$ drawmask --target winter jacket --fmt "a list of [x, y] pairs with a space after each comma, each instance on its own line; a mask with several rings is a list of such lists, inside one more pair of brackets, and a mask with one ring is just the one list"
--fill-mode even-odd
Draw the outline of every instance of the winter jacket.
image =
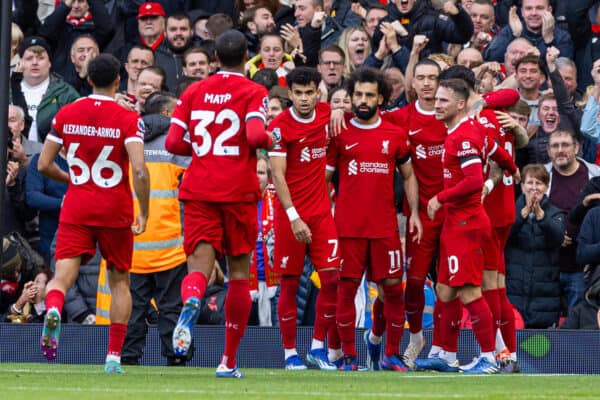
[[[39, 210], [39, 223], [40, 239], [39, 252], [44, 258], [48, 260], [50, 256], [50, 246], [57, 230], [58, 226], [59, 216], [63, 198], [67, 190], [67, 184], [62, 183], [51, 179], [43, 175], [38, 171], [37, 166], [39, 158], [39, 154], [35, 154], [32, 158], [28, 168], [25, 185], [26, 189], [26, 202], [31, 207]], [[66, 160], [59, 155], [54, 159], [58, 166], [64, 171], [68, 171], [68, 165]]]
[[[51, 123], [53, 118], [61, 107], [78, 99], [79, 95], [75, 89], [67, 83], [57, 74], [51, 73], [49, 78], [50, 82], [47, 90], [37, 108], [37, 115], [36, 119], [38, 136], [38, 142], [43, 143], [51, 128]], [[14, 73], [11, 77], [11, 81], [9, 101], [12, 104], [21, 106], [25, 112], [25, 128], [23, 132], [29, 132], [32, 123], [32, 119], [28, 112], [27, 104], [23, 93], [21, 89], [21, 81], [24, 79], [22, 73]]]
[[525, 203], [525, 196], [521, 195], [517, 201], [516, 210], [516, 220], [513, 226], [505, 249], [506, 267], [506, 286], [508, 296], [512, 304], [516, 306], [523, 317], [527, 328], [546, 328], [550, 327], [558, 322], [560, 311], [560, 304], [559, 251], [564, 235], [563, 213], [558, 208], [550, 204], [548, 197], [544, 195], [540, 204], [545, 214], [543, 219], [539, 222], [534, 216], [522, 217], [521, 211]]
[[[467, 43], [471, 38], [473, 34], [473, 24], [470, 15], [461, 7], [459, 7], [459, 14], [452, 16], [442, 14], [438, 11], [433, 9], [428, 1], [417, 1], [411, 11], [407, 14], [401, 13], [394, 3], [390, 3], [388, 6], [389, 15], [381, 21], [389, 22], [400, 21], [409, 34], [406, 37], [398, 36], [398, 43], [403, 47], [411, 50], [414, 36], [420, 34], [427, 36], [429, 41], [426, 47], [420, 54], [421, 59], [433, 53], [443, 53], [442, 42], [463, 44]], [[378, 26], [372, 38], [371, 48], [375, 51], [379, 46], [382, 34]]]
[[[523, 21], [523, 30], [520, 37], [524, 38], [530, 41], [533, 45], [539, 49], [541, 58], [545, 59], [546, 53], [546, 49], [551, 46], [556, 47], [560, 52], [560, 56], [572, 59], [574, 54], [574, 49], [572, 40], [568, 32], [559, 28], [555, 28], [553, 41], [548, 44], [545, 43], [541, 33], [536, 33], [529, 31], [526, 27]], [[507, 47], [515, 38], [509, 25], [506, 25], [486, 48], [483, 54], [485, 61], [491, 61], [504, 62], [504, 58]]]
[[51, 55], [52, 71], [64, 76], [72, 64], [71, 59], [71, 48], [73, 43], [77, 37], [83, 34], [89, 34], [93, 36], [98, 44], [100, 51], [107, 45], [115, 31], [114, 26], [102, 0], [88, 0], [90, 13], [92, 18], [76, 26], [65, 21], [71, 9], [61, 1], [56, 7], [53, 13], [49, 15], [39, 29], [39, 34], [47, 39], [51, 45], [54, 53]]
[[183, 77], [183, 53], [177, 54], [170, 50], [168, 46], [168, 41], [166, 38], [158, 47], [154, 53], [154, 65], [162, 68], [166, 74], [166, 85], [170, 92], [175, 93], [178, 83]]

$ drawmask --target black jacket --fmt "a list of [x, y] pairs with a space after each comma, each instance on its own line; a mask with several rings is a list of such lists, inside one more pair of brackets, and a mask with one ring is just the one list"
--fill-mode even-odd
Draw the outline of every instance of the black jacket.
[[[403, 19], [409, 21], [404, 26], [408, 33], [405, 37], [398, 36], [398, 44], [411, 50], [414, 36], [420, 34], [427, 36], [429, 40], [427, 47], [421, 53], [421, 58], [425, 57], [432, 53], [439, 53], [443, 52], [442, 42], [463, 44], [468, 42], [471, 38], [473, 34], [473, 24], [470, 16], [465, 10], [459, 7], [459, 13], [454, 16], [448, 16], [440, 13], [432, 8], [429, 1], [417, 1], [411, 11], [407, 14], [402, 14], [393, 3], [388, 4], [389, 15], [381, 21], [390, 22]], [[374, 52], [379, 46], [382, 36], [379, 26], [374, 33], [371, 46]]]
[[39, 29], [39, 34], [45, 37], [51, 45], [53, 50], [53, 55], [51, 55], [52, 71], [64, 76], [71, 62], [70, 57], [71, 48], [74, 41], [77, 37], [83, 34], [90, 34], [94, 37], [98, 44], [100, 51], [107, 45], [115, 31], [109, 15], [102, 0], [88, 0], [89, 6], [89, 10], [92, 15], [92, 19], [83, 23], [78, 26], [73, 26], [65, 21], [70, 10], [62, 1], [58, 4], [53, 13], [49, 15]]
[[560, 305], [559, 253], [564, 234], [563, 214], [559, 209], [551, 204], [545, 195], [541, 202], [541, 206], [545, 214], [541, 221], [537, 221], [534, 217], [522, 218], [521, 211], [526, 200], [523, 195], [517, 200], [516, 211], [516, 220], [512, 228], [505, 250], [506, 266], [506, 286], [508, 296], [512, 304], [516, 306], [523, 317], [526, 328], [547, 328], [557, 323], [559, 319]]

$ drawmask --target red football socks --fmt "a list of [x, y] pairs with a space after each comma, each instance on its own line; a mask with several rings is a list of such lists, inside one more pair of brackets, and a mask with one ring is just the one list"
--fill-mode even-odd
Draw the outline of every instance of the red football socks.
[[440, 323], [441, 347], [448, 352], [457, 352], [459, 338], [462, 319], [462, 312], [463, 308], [460, 299], [458, 297], [448, 302], [439, 302], [443, 304], [443, 311], [441, 312]]
[[278, 315], [281, 335], [284, 349], [292, 349], [296, 347], [297, 311], [296, 295], [297, 293], [299, 282], [299, 276], [282, 275], [280, 283], [280, 295], [278, 303]]
[[385, 331], [386, 323], [384, 315], [384, 305], [378, 296], [374, 302], [372, 308], [372, 321], [373, 323], [371, 329], [372, 334], [379, 337], [383, 336]]
[[196, 271], [187, 274], [183, 280], [181, 286], [181, 293], [182, 303], [184, 303], [191, 297], [195, 297], [200, 300], [203, 296], [206, 290], [207, 280], [204, 274], [200, 272]]
[[313, 339], [319, 340], [324, 342], [327, 334], [331, 326], [336, 324], [336, 308], [337, 288], [339, 277], [339, 272], [336, 270], [329, 270], [325, 271], [321, 271], [318, 273], [321, 285], [316, 301], [316, 308], [313, 335]]
[[360, 282], [356, 280], [341, 278], [338, 285], [337, 302], [337, 326], [339, 335], [342, 345], [342, 350], [345, 355], [352, 355], [356, 356], [355, 339], [355, 327], [356, 311], [354, 301], [355, 295]]
[[444, 307], [446, 303], [445, 303], [440, 300], [436, 300], [434, 304], [433, 317], [433, 323], [432, 346], [436, 346], [441, 348], [443, 343], [442, 336], [441, 321], [441, 317]]
[[121, 356], [122, 349], [127, 331], [127, 324], [115, 323], [110, 323], [109, 327], [108, 350], [108, 355]]
[[494, 332], [499, 328], [499, 324], [501, 319], [501, 315], [502, 309], [501, 311], [500, 295], [498, 289], [493, 289], [491, 290], [485, 290], [482, 292], [483, 296], [489, 307], [492, 314], [492, 319], [494, 326]]
[[386, 321], [386, 334], [385, 355], [389, 356], [399, 354], [399, 348], [403, 333], [405, 320], [404, 311], [404, 299], [402, 286], [402, 282], [391, 285], [383, 285], [384, 295], [384, 314]]
[[45, 300], [46, 310], [50, 310], [52, 308], [56, 308], [61, 314], [64, 305], [65, 297], [64, 293], [56, 289], [51, 289], [46, 295]]
[[408, 278], [406, 286], [406, 293], [405, 298], [407, 319], [409, 323], [409, 329], [411, 333], [419, 333], [422, 329], [422, 325], [423, 311], [425, 302], [424, 287], [424, 280], [418, 279], [414, 279]]
[[506, 346], [511, 353], [515, 353], [517, 349], [516, 331], [513, 307], [508, 298], [505, 287], [498, 289], [499, 293], [501, 309], [501, 317], [500, 328], [504, 342], [505, 342]]
[[238, 280], [230, 280], [225, 302], [225, 315], [226, 323], [225, 347], [223, 361], [230, 370], [236, 366], [236, 354], [241, 340], [244, 335], [252, 305], [249, 289], [249, 279], [240, 279]]
[[481, 348], [482, 352], [493, 352], [495, 349], [495, 330], [490, 309], [486, 301], [481, 297], [464, 306], [468, 309], [471, 319], [473, 332]]

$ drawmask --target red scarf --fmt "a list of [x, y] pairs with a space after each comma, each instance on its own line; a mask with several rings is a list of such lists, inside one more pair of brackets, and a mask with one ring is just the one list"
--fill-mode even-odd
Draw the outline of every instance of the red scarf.
[[84, 16], [80, 18], [76, 18], [72, 16], [68, 15], [66, 19], [66, 22], [71, 25], [75, 27], [81, 25], [87, 21], [91, 21], [92, 20], [92, 16], [90, 12], [88, 12], [90, 11], [86, 12]]
[[151, 44], [148, 44], [144, 39], [144, 38], [140, 36], [140, 39], [141, 43], [151, 48], [153, 52], [157, 49], [165, 38], [166, 36], [164, 32]]
[[[279, 276], [274, 270], [274, 268], [269, 261], [267, 246], [267, 237], [270, 231], [274, 229], [274, 203], [277, 197], [273, 185], [269, 184], [263, 193], [263, 199], [261, 221], [261, 232], [259, 233], [263, 238], [262, 244], [265, 268], [265, 274], [266, 282], [268, 287], [276, 286], [279, 282]], [[256, 253], [253, 252], [250, 269], [250, 275], [249, 279], [250, 285], [250, 290], [258, 290], [257, 267]]]

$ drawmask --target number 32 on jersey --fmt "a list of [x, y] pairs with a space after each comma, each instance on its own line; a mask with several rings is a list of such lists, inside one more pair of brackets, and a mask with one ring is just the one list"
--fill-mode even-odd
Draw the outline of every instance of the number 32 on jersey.
[[[201, 145], [192, 140], [192, 147], [195, 153], [198, 157], [202, 157], [208, 154], [212, 148], [212, 153], [216, 156], [238, 156], [240, 152], [239, 146], [225, 146], [224, 142], [238, 134], [240, 127], [240, 120], [237, 114], [232, 109], [224, 109], [217, 113], [214, 111], [206, 111], [200, 110], [191, 112], [191, 120], [197, 120], [198, 122], [194, 129], [194, 135], [203, 139]], [[211, 134], [206, 128], [213, 123], [221, 125], [228, 121], [230, 121], [230, 126], [218, 134], [214, 142], [214, 147]]]

